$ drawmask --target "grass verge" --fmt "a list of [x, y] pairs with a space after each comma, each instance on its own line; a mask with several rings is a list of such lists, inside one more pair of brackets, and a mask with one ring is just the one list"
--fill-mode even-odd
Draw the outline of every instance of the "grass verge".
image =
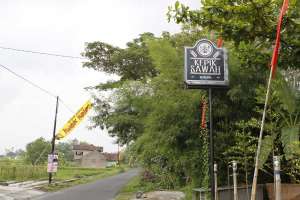
[[[126, 186], [124, 186], [115, 199], [116, 200], [129, 200], [135, 197], [135, 196], [138, 191], [147, 192], [152, 191], [159, 190], [155, 184], [150, 182], [146, 182], [142, 181], [140, 176], [137, 176], [130, 180]], [[177, 190], [184, 192], [186, 196], [185, 199], [186, 200], [192, 200], [192, 191], [193, 187], [190, 185], [189, 185], [182, 188], [180, 188]]]
[[129, 200], [133, 198], [138, 191], [147, 192], [152, 191], [156, 189], [156, 185], [155, 184], [150, 182], [146, 182], [142, 181], [140, 176], [136, 176], [129, 181], [127, 185], [124, 186], [115, 199], [116, 200]]
[[99, 169], [81, 168], [67, 168], [59, 170], [57, 174], [53, 177], [54, 182], [50, 185], [47, 184], [40, 187], [37, 189], [48, 192], [51, 191], [57, 191], [65, 188], [70, 187], [77, 185], [95, 181], [106, 177], [112, 176], [125, 171], [129, 168], [126, 167], [116, 167], [112, 168]]

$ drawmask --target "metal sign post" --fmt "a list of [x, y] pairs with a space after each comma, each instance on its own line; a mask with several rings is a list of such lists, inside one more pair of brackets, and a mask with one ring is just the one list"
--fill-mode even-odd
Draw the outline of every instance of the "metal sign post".
[[185, 84], [188, 89], [199, 89], [208, 88], [209, 104], [209, 130], [210, 128], [209, 137], [209, 167], [210, 175], [211, 195], [211, 199], [215, 200], [215, 196], [214, 165], [214, 149], [213, 128], [212, 105], [212, 88], [221, 88], [228, 87], [229, 83], [229, 79], [227, 61], [227, 54], [225, 48], [218, 48], [214, 43], [209, 40], [205, 39], [201, 39], [196, 43], [194, 47], [185, 47], [185, 55], [184, 78]]
[[216, 200], [215, 195], [215, 182], [213, 172], [214, 174], [214, 146], [213, 129], [212, 111], [212, 90], [213, 89], [209, 88], [209, 126], [210, 124], [209, 129], [209, 165], [210, 178], [211, 192], [211, 198], [212, 200]]

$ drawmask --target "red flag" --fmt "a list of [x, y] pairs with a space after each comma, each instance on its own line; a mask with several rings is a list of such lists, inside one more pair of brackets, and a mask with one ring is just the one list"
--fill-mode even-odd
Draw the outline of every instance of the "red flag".
[[217, 40], [217, 47], [220, 48], [223, 46], [223, 41], [221, 37], [220, 36]]
[[207, 106], [206, 101], [204, 98], [202, 101], [202, 105], [201, 103], [202, 107], [201, 122], [201, 128], [204, 128], [202, 129], [206, 128], [206, 108]]
[[276, 68], [278, 57], [279, 50], [280, 44], [280, 34], [283, 18], [288, 8], [288, 0], [284, 0], [280, 13], [277, 26], [277, 32], [275, 46], [273, 52], [271, 64], [272, 77], [274, 78], [274, 76], [276, 72]]

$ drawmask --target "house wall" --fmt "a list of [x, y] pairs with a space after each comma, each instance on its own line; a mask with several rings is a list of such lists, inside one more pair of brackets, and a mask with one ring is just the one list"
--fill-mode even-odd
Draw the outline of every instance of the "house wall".
[[105, 168], [107, 166], [108, 162], [106, 161], [106, 157], [102, 154], [99, 152], [95, 151], [88, 154], [83, 157], [82, 158], [80, 163], [81, 167], [96, 168]]
[[74, 161], [79, 160], [84, 156], [94, 151], [82, 150], [73, 150], [74, 156], [74, 160], [76, 160]]

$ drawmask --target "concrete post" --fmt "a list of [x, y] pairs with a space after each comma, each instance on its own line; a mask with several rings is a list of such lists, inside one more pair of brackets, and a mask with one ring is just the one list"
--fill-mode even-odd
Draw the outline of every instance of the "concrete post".
[[237, 162], [235, 161], [232, 162], [233, 174], [233, 178], [234, 192], [234, 200], [238, 200], [237, 185]]
[[275, 200], [281, 200], [281, 186], [280, 169], [280, 160], [279, 156], [273, 156], [273, 162], [274, 170], [275, 184], [274, 182], [275, 186]]
[[215, 162], [214, 167], [214, 178], [215, 182], [214, 180], [215, 185], [214, 189], [215, 195], [215, 200], [218, 200], [218, 194], [217, 179], [217, 165]]

